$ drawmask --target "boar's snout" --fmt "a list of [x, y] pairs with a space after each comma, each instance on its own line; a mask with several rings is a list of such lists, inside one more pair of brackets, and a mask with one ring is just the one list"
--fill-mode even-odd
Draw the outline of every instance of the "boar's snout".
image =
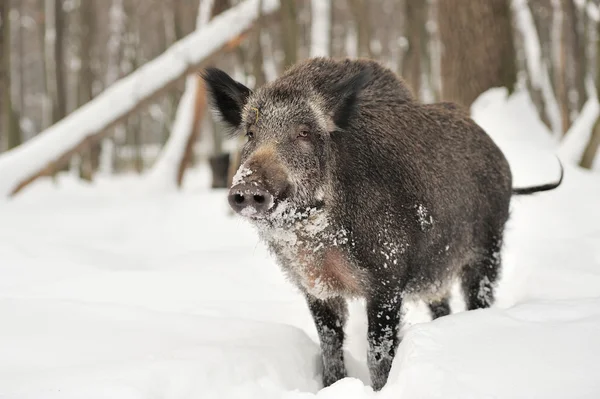
[[242, 216], [255, 217], [264, 215], [271, 206], [273, 202], [273, 196], [267, 191], [256, 185], [244, 183], [233, 186], [230, 190], [228, 200], [230, 205], [233, 210]]

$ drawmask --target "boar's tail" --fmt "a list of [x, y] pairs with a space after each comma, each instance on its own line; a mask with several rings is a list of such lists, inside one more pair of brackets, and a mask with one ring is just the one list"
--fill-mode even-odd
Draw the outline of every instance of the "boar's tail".
[[527, 187], [519, 188], [513, 188], [512, 192], [514, 196], [515, 195], [527, 195], [532, 194], [538, 192], [549, 191], [554, 189], [558, 187], [562, 182], [564, 173], [564, 169], [562, 164], [558, 158], [560, 169], [560, 177], [558, 181], [554, 183], [552, 183], [536, 186]]

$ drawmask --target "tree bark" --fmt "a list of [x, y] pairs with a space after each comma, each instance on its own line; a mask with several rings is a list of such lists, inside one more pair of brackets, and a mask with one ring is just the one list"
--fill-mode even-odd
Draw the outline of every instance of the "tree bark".
[[350, 0], [350, 7], [353, 17], [355, 25], [357, 38], [357, 43], [358, 57], [361, 57], [372, 58], [371, 42], [370, 44], [371, 36], [371, 29], [369, 15], [369, 6], [366, 0]]
[[311, 32], [310, 55], [311, 57], [324, 56], [329, 56], [331, 52], [332, 20], [332, 5], [331, 0], [311, 0]]
[[421, 89], [422, 63], [424, 46], [427, 33], [425, 30], [425, 25], [427, 21], [427, 6], [425, 1], [406, 0], [405, 5], [405, 34], [408, 40], [408, 48], [405, 53], [403, 59], [402, 75], [408, 83], [416, 97], [419, 98]]
[[585, 5], [582, 10], [577, 10], [573, 0], [567, 0], [568, 5], [571, 9], [570, 15], [572, 19], [571, 24], [574, 28], [571, 34], [572, 36], [571, 55], [573, 62], [573, 84], [576, 90], [577, 94], [575, 105], [575, 111], [579, 114], [588, 98], [585, 83], [587, 76], [587, 23], [588, 19]]
[[[538, 57], [538, 60], [527, 58], [527, 85], [541, 120], [546, 124], [557, 138], [561, 136], [562, 124], [559, 105], [556, 95], [555, 83], [553, 79], [554, 72], [553, 53], [557, 52], [552, 48], [553, 38], [552, 32], [554, 8], [550, 0], [521, 0], [521, 9], [517, 10], [523, 46], [534, 52], [537, 46], [535, 44], [539, 45], [540, 52], [537, 56], [531, 52], [530, 57]], [[537, 38], [528, 37], [531, 33], [531, 21]], [[533, 45], [527, 45], [531, 41], [538, 42]]]
[[[95, 0], [85, 0], [80, 3], [79, 10], [79, 53], [80, 63], [78, 85], [78, 106], [82, 106], [91, 100], [94, 95], [93, 91], [94, 75], [92, 68], [92, 60], [94, 52], [94, 46], [96, 30], [95, 21]], [[79, 173], [81, 179], [91, 181], [98, 168], [101, 148], [99, 142], [91, 144], [80, 153], [81, 159]]]
[[[206, 112], [208, 101], [206, 89], [203, 81], [200, 76], [196, 76], [196, 87], [192, 127], [190, 132], [178, 167], [176, 180], [178, 188], [182, 186], [185, 173], [187, 169], [192, 163], [194, 153], [193, 152], [194, 146], [199, 136], [203, 118]], [[230, 0], [214, 0], [211, 8], [209, 11], [209, 17], [208, 21], [202, 21], [204, 24], [223, 12], [229, 7]], [[214, 175], [216, 170], [213, 170], [213, 183], [215, 180]], [[259, 5], [262, 5], [262, 1], [258, 0]]]
[[586, 146], [584, 151], [580, 162], [580, 166], [584, 168], [591, 169], [593, 165], [598, 149], [600, 145], [600, 118], [598, 118], [595, 123], [591, 135], [590, 140]]
[[55, 71], [56, 75], [55, 79], [56, 85], [56, 95], [55, 102], [56, 106], [54, 116], [54, 120], [55, 122], [63, 118], [66, 114], [66, 101], [67, 97], [66, 92], [65, 75], [64, 71], [65, 67], [64, 45], [65, 19], [65, 15], [62, 6], [63, 0], [54, 0], [54, 5], [55, 9], [54, 13], [55, 23], [55, 40], [54, 47]]
[[[125, 29], [126, 17], [123, 0], [112, 0], [109, 12], [108, 30], [109, 30], [108, 40], [106, 46], [107, 61], [106, 72], [104, 78], [104, 87], [107, 88], [115, 82], [121, 76], [122, 46]], [[107, 173], [112, 173], [116, 166], [116, 148], [114, 138], [104, 138], [101, 144], [101, 158], [98, 169], [102, 172]], [[123, 129], [123, 125], [114, 129]]]
[[[594, 163], [594, 160], [600, 146], [600, 115], [595, 123], [591, 133], [591, 137], [584, 150], [580, 163], [583, 168], [591, 169]], [[597, 67], [595, 80], [596, 92], [600, 94], [600, 68]], [[596, 65], [600, 65], [600, 40], [597, 40], [596, 47]], [[600, 37], [600, 24], [598, 27], [598, 37]]]
[[296, 0], [281, 0], [281, 20], [283, 35], [284, 63], [284, 70], [296, 63], [297, 59], [298, 45], [298, 33]]
[[47, 91], [50, 95], [52, 111], [52, 124], [63, 118], [66, 114], [66, 91], [64, 73], [64, 13], [62, 7], [62, 0], [45, 0], [45, 12], [46, 16], [45, 27], [45, 34], [46, 80], [48, 86]]
[[177, 175], [177, 186], [181, 188], [186, 170], [192, 163], [193, 157], [193, 148], [199, 135], [203, 117], [207, 108], [207, 94], [203, 79], [199, 77], [195, 77], [196, 81], [196, 89], [194, 105], [194, 112], [193, 117], [192, 130], [188, 137], [183, 155], [179, 164]]
[[7, 148], [11, 149], [21, 144], [21, 134], [16, 114], [13, 106], [11, 84], [11, 37], [10, 32], [11, 28], [9, 15], [10, 11], [10, 2], [3, 1], [0, 5], [0, 19], [2, 22], [2, 28], [0, 32], [0, 54], [2, 59], [0, 69], [0, 94], [2, 97], [2, 109], [3, 120], [2, 130], [6, 131]]
[[261, 42], [261, 36], [263, 32], [263, 28], [264, 20], [262, 10], [262, 0], [259, 0], [258, 5], [258, 16], [255, 24], [251, 46], [253, 50], [251, 58], [252, 62], [252, 71], [255, 81], [254, 87], [256, 88], [260, 87], [266, 83], [266, 78], [264, 70], [264, 57]]
[[570, 32], [575, 27], [571, 26], [572, 16], [568, 14], [574, 12], [569, 6], [570, 0], [561, 0], [559, 9], [555, 11], [556, 15], [556, 20], [558, 25], [555, 29], [559, 30], [559, 41], [557, 44], [558, 54], [556, 54], [557, 63], [555, 70], [555, 78], [556, 94], [559, 105], [561, 116], [561, 128], [563, 136], [567, 132], [571, 124], [570, 112], [569, 89], [568, 79], [569, 57], [568, 51], [569, 46]]
[[18, 16], [18, 20], [19, 22], [17, 30], [18, 34], [17, 35], [18, 61], [17, 66], [18, 72], [17, 85], [18, 89], [17, 102], [17, 107], [19, 115], [25, 115], [25, 83], [24, 76], [25, 64], [24, 60], [25, 56], [25, 51], [24, 38], [25, 30], [23, 26], [23, 17], [25, 10], [24, 1], [19, 1]]
[[515, 52], [512, 33], [511, 10], [509, 0], [492, 0], [469, 2], [462, 0], [446, 0], [438, 2], [438, 17], [442, 48], [441, 70], [442, 80], [442, 100], [455, 102], [469, 108], [474, 100], [485, 91], [493, 87], [507, 87], [511, 93], [516, 82], [516, 71]]

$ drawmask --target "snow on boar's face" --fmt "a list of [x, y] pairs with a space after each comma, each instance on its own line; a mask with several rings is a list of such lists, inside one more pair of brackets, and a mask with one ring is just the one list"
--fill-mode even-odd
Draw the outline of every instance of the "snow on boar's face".
[[331, 187], [331, 176], [335, 159], [332, 149], [331, 133], [343, 130], [355, 109], [358, 92], [368, 78], [364, 73], [353, 77], [329, 89], [335, 94], [335, 104], [326, 104], [317, 90], [313, 89], [304, 77], [285, 76], [259, 89], [255, 93], [217, 68], [208, 68], [203, 75], [214, 106], [221, 119], [237, 134], [244, 134], [248, 138], [242, 150], [241, 166], [234, 177], [229, 194], [229, 204], [238, 214], [255, 219], [264, 219], [276, 214], [281, 215], [282, 209], [292, 209], [300, 213], [307, 209], [322, 206]]

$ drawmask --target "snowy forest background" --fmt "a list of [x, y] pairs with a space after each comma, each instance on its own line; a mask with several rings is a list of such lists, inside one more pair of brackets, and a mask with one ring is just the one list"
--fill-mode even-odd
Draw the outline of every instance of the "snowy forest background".
[[[597, 399], [600, 395], [598, 360], [600, 353], [600, 107], [597, 94], [600, 84], [600, 0], [0, 0], [0, 399], [157, 399], [237, 398], [257, 399], [490, 398]], [[405, 300], [402, 339], [385, 389], [376, 393], [371, 390], [366, 355], [367, 320], [363, 300], [350, 301], [344, 355], [349, 377], [322, 390], [318, 336], [303, 295], [288, 282], [254, 229], [230, 211], [226, 196], [243, 138], [226, 138], [209, 111], [205, 88], [197, 73], [207, 66], [219, 66], [252, 89], [274, 79], [296, 61], [318, 55], [376, 58], [403, 76], [423, 102], [454, 101], [462, 104], [507, 155], [516, 188], [555, 182], [559, 175], [558, 157], [564, 165], [564, 179], [559, 188], [532, 196], [513, 196], [502, 253], [503, 265], [495, 304], [489, 309], [467, 311], [457, 286], [452, 294], [452, 315], [432, 321], [426, 303]]]
[[[12, 195], [40, 176], [50, 176], [65, 170], [91, 181], [97, 174], [146, 173], [151, 184], [163, 188], [181, 186], [187, 166], [207, 161], [211, 165], [213, 187], [225, 187], [236, 167], [238, 142], [225, 140], [207, 109], [206, 93], [196, 72], [207, 65], [219, 66], [252, 88], [272, 80], [297, 61], [315, 55], [370, 57], [381, 61], [403, 77], [423, 102], [450, 100], [469, 107], [480, 94], [493, 87], [522, 88], [528, 91], [538, 114], [557, 142], [565, 140], [579, 115], [588, 107], [588, 119], [598, 119], [597, 72], [599, 2], [595, 0], [502, 0], [476, 1], [454, 0], [283, 0], [279, 1], [264, 0], [5, 0], [0, 4], [2, 63], [0, 69], [0, 173], [5, 174], [0, 194]], [[578, 134], [577, 145], [569, 150], [573, 163], [592, 169], [600, 138], [599, 123]], [[45, 136], [36, 145], [35, 136]], [[21, 145], [21, 152], [10, 151]]]

